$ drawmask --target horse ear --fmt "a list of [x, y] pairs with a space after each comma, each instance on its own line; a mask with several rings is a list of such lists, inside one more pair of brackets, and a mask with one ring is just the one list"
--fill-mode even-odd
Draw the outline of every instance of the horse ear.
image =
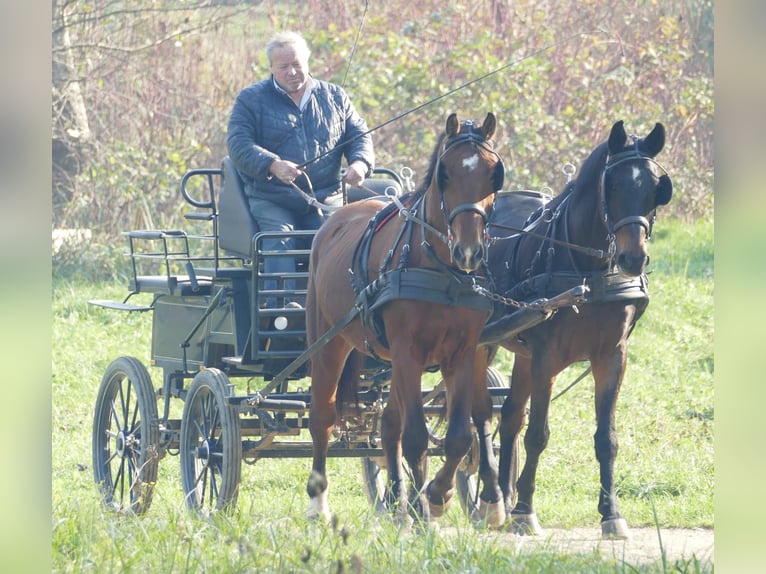
[[661, 123], [657, 123], [650, 133], [639, 145], [641, 151], [651, 157], [655, 157], [663, 148], [665, 143], [665, 131], [664, 127]]
[[456, 113], [453, 113], [448, 116], [446, 124], [446, 133], [448, 137], [451, 137], [458, 133], [459, 128], [459, 124], [458, 119]]
[[495, 115], [491, 112], [489, 112], [486, 117], [482, 125], [481, 130], [487, 140], [491, 139], [495, 132], [497, 125], [497, 121]]
[[628, 142], [628, 138], [624, 128], [624, 123], [622, 119], [613, 125], [608, 141], [609, 154], [614, 154], [618, 153], [624, 149]]
[[667, 175], [662, 175], [659, 180], [655, 197], [655, 203], [657, 206], [661, 205], [665, 205], [669, 203], [672, 197], [673, 187], [671, 178]]

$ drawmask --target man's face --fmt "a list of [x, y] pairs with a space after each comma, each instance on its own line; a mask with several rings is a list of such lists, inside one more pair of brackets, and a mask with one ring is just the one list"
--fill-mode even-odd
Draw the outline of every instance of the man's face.
[[275, 49], [272, 53], [271, 64], [271, 70], [279, 86], [283, 88], [289, 95], [299, 91], [304, 87], [308, 77], [308, 59], [298, 55], [294, 48], [290, 46]]

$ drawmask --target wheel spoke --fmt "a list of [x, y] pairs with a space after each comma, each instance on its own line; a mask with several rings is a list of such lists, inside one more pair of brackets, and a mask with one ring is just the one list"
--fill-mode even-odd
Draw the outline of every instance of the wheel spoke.
[[210, 504], [211, 508], [215, 506], [216, 501], [220, 498], [220, 489], [217, 478], [212, 465], [208, 465], [209, 472], [210, 478]]
[[208, 482], [208, 478], [209, 468], [206, 462], [200, 464], [200, 473], [197, 482], [199, 484], [201, 480], [200, 498], [201, 502], [205, 500], [205, 493], [207, 490]]
[[131, 423], [129, 428], [132, 435], [141, 423], [140, 417], [140, 413], [139, 404], [136, 400], [133, 410], [133, 415]]
[[115, 428], [119, 430], [121, 427], [121, 423], [119, 415], [116, 408], [116, 399], [110, 403], [110, 410], [112, 414], [114, 421]]
[[111, 463], [118, 455], [119, 454], [115, 451], [116, 452], [111, 453], [108, 457], [104, 462], [104, 467], [109, 467]]
[[113, 486], [113, 492], [117, 492], [119, 490], [120, 494], [119, 498], [121, 502], [124, 500], [125, 494], [124, 482], [125, 462], [123, 458], [119, 462]]

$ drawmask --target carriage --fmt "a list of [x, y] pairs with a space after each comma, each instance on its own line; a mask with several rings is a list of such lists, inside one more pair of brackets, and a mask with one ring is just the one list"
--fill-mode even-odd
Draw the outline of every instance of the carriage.
[[[156, 389], [147, 367], [135, 357], [121, 356], [108, 365], [98, 392], [93, 429], [93, 465], [95, 478], [107, 507], [143, 514], [150, 506], [160, 460], [171, 453], [179, 455], [184, 493], [188, 507], [208, 512], [236, 504], [243, 459], [251, 463], [263, 458], [311, 457], [311, 443], [305, 439], [311, 394], [296, 384], [307, 372], [305, 318], [302, 307], [284, 303], [305, 296], [309, 247], [315, 231], [260, 232], [249, 211], [241, 180], [228, 157], [219, 168], [192, 169], [183, 176], [179, 189], [184, 200], [193, 210], [184, 217], [209, 226], [210, 233], [191, 233], [181, 230], [137, 230], [125, 232], [133, 274], [123, 301], [92, 300], [88, 303], [112, 310], [152, 313], [151, 366], [161, 371], [162, 385]], [[363, 408], [352, 424], [337, 428], [329, 456], [361, 458], [364, 487], [371, 503], [381, 505], [383, 484], [380, 474], [380, 414], [388, 396], [389, 363], [369, 358], [364, 367], [358, 401]], [[345, 189], [349, 202], [372, 191], [385, 195], [401, 195], [411, 184], [409, 169], [403, 168], [401, 174], [379, 167], [362, 189]], [[432, 430], [429, 457], [444, 454], [438, 424], [444, 408], [444, 390], [437, 385], [422, 392]], [[296, 273], [271, 276], [262, 271], [266, 257], [293, 256], [298, 262]], [[302, 248], [276, 252], [263, 249], [264, 239], [287, 236], [303, 241]], [[500, 372], [492, 367], [486, 376], [498, 409], [508, 389]], [[474, 465], [468, 458], [460, 474], [461, 499], [469, 505]], [[173, 398], [184, 402], [181, 419], [170, 415]], [[276, 307], [265, 307], [266, 298], [277, 298]], [[277, 281], [277, 289], [264, 289], [269, 279]], [[262, 386], [253, 390], [253, 380], [262, 380]], [[150, 295], [151, 302], [133, 303]], [[238, 395], [237, 387], [248, 390]]]
[[[268, 458], [316, 458], [316, 444], [305, 438], [311, 426], [312, 392], [300, 386], [313, 356], [326, 359], [325, 346], [362, 311], [360, 303], [318, 337], [307, 333], [307, 312], [294, 302], [310, 294], [309, 260], [317, 231], [260, 232], [250, 214], [242, 183], [230, 159], [225, 157], [220, 168], [194, 169], [184, 175], [179, 186], [184, 201], [195, 210], [185, 216], [195, 230], [138, 230], [125, 232], [133, 272], [123, 301], [93, 300], [88, 303], [113, 310], [152, 313], [151, 365], [162, 372], [162, 385], [156, 388], [146, 366], [135, 357], [121, 356], [108, 365], [97, 394], [93, 428], [93, 470], [105, 506], [115, 510], [141, 514], [150, 507], [161, 458], [178, 454], [184, 495], [188, 507], [206, 513], [236, 506], [243, 460], [251, 463]], [[602, 272], [600, 263], [574, 281], [552, 282], [549, 267], [544, 292], [530, 288], [527, 282], [503, 286], [502, 292], [527, 301], [518, 302], [479, 285], [471, 285], [472, 295], [488, 299], [496, 314], [483, 330], [481, 345], [493, 349], [500, 345], [515, 351], [516, 335], [548, 321], [558, 310], [584, 303], [613, 303], [614, 299], [589, 299], [587, 282], [617, 296], [620, 308], [640, 303], [636, 321], [647, 300], [642, 262], [631, 280], [615, 272], [631, 245], [614, 246], [616, 230], [612, 227], [608, 269]], [[525, 380], [515, 401], [503, 375], [492, 366], [490, 352], [477, 362], [491, 410], [490, 414], [470, 413], [476, 426], [489, 424], [504, 404], [516, 427], [501, 429], [500, 437], [511, 436], [504, 455], [485, 426], [452, 463], [460, 505], [473, 518], [492, 519], [480, 511], [488, 496], [512, 511], [518, 453], [519, 410], [529, 399]], [[325, 456], [360, 458], [364, 487], [369, 501], [382, 511], [390, 500], [380, 471], [386, 464], [383, 416], [391, 394], [392, 363], [372, 352], [361, 362], [353, 397], [354, 415], [337, 420]], [[501, 191], [503, 165], [498, 156], [493, 160], [490, 204], [512, 237], [538, 234], [549, 228], [542, 245], [564, 242], [554, 237], [548, 194], [528, 191]], [[413, 190], [410, 170], [378, 169], [360, 190], [343, 188], [343, 205], [373, 195], [398, 207], [391, 214], [413, 219], [412, 211], [397, 199]], [[454, 449], [444, 449], [450, 433], [445, 421], [450, 403], [445, 380], [419, 391], [428, 432], [427, 457], [454, 457]], [[651, 153], [639, 149], [638, 139], [629, 141], [619, 121], [619, 138], [612, 133], [620, 148], [636, 147], [614, 155], [618, 162], [650, 164], [664, 141], [664, 131]], [[664, 202], [651, 197], [651, 204], [638, 205], [635, 215], [623, 215], [617, 226], [644, 229], [641, 245], [652, 227], [643, 215]], [[266, 258], [289, 256], [297, 262], [295, 273], [268, 274], [263, 269]], [[263, 241], [275, 237], [295, 239], [296, 248], [286, 252], [265, 250]], [[481, 216], [485, 228], [487, 216], [474, 204], [460, 204], [447, 218]], [[529, 493], [523, 491], [522, 509], [530, 516], [529, 532], [538, 531]], [[601, 195], [609, 157], [602, 152], [601, 166], [594, 171]], [[173, 398], [183, 401], [182, 417], [173, 416]], [[431, 159], [437, 173], [448, 145]], [[621, 536], [627, 528], [608, 526], [603, 533]], [[500, 452], [501, 494], [493, 456]], [[455, 139], [475, 146], [475, 135]], [[420, 290], [422, 284], [402, 285], [400, 289]], [[640, 182], [633, 165], [629, 174], [633, 183]], [[498, 301], [516, 308], [498, 310]], [[602, 278], [620, 276], [615, 284]], [[420, 221], [424, 236], [429, 222]], [[500, 510], [500, 525], [505, 521], [505, 510]], [[453, 249], [454, 238], [443, 241]], [[612, 466], [613, 458], [599, 462]]]

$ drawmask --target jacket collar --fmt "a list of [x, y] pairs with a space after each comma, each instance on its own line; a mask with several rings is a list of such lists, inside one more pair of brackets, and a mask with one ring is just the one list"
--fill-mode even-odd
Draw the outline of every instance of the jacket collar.
[[[316, 82], [310, 74], [307, 80], [307, 84], [300, 103], [299, 108], [302, 111], [305, 107], [312, 93], [316, 87]], [[273, 75], [271, 77], [272, 83], [274, 87], [278, 92], [283, 94], [288, 95], [286, 91], [278, 85]]]

